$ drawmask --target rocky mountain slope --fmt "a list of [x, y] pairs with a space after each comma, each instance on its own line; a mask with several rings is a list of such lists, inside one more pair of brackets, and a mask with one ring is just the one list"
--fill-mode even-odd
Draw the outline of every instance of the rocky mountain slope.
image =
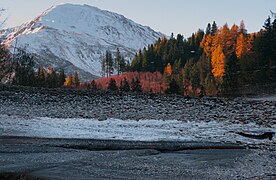
[[118, 47], [126, 58], [131, 58], [137, 50], [157, 40], [162, 34], [156, 32], [150, 28], [136, 23], [128, 19], [121, 15], [112, 12], [101, 10], [95, 7], [84, 5], [62, 4], [50, 8], [34, 19], [19, 26], [2, 32], [2, 36], [6, 39], [4, 43], [12, 48], [16, 44], [17, 47], [24, 48], [38, 57], [36, 61], [38, 65], [48, 66], [50, 65], [56, 68], [64, 68], [68, 74], [78, 70], [83, 79], [90, 79], [100, 75], [100, 60], [102, 55], [107, 49], [115, 52]]

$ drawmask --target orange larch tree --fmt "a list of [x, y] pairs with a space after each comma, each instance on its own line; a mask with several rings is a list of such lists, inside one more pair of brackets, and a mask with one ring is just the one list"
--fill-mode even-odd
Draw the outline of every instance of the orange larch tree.
[[211, 52], [212, 42], [213, 36], [210, 34], [206, 35], [205, 35], [202, 40], [200, 44], [200, 47], [203, 48], [204, 52], [208, 58], [209, 56], [210, 58], [211, 54], [212, 50]]
[[252, 48], [252, 44], [251, 43], [253, 36], [249, 35], [249, 37], [245, 36], [247, 35], [241, 34], [240, 34], [237, 39], [236, 48], [236, 54], [238, 58], [240, 58], [245, 55], [251, 52]]
[[164, 71], [164, 74], [168, 75], [166, 76], [171, 76], [172, 74], [172, 67], [170, 63], [168, 63]]
[[212, 56], [211, 60], [212, 68], [212, 72], [215, 78], [216, 77], [220, 77], [224, 76], [225, 70], [225, 56], [220, 45], [219, 45], [213, 53]]

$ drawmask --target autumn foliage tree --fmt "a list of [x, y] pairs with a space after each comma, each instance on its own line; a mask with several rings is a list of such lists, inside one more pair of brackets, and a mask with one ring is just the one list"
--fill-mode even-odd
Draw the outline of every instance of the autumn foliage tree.
[[212, 72], [214, 76], [219, 78], [224, 76], [225, 71], [224, 66], [225, 68], [225, 56], [220, 45], [214, 50], [214, 52], [212, 54], [212, 62], [211, 60], [212, 68]]
[[81, 80], [77, 72], [75, 72], [74, 75], [70, 74], [70, 75], [66, 77], [65, 82], [64, 86], [65, 85], [67, 87], [73, 87], [78, 88], [80, 86], [81, 82]]
[[170, 63], [168, 63], [164, 71], [164, 74], [167, 76], [171, 76], [172, 74], [172, 67]]

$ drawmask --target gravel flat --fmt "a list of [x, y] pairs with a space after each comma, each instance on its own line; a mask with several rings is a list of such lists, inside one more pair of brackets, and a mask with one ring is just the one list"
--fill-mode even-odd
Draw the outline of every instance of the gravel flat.
[[26, 117], [41, 117], [64, 118], [93, 118], [101, 120], [105, 120], [109, 118], [140, 120], [146, 119], [167, 120], [196, 121], [226, 121], [236, 123], [247, 123], [254, 122], [261, 125], [270, 126], [276, 123], [276, 101], [260, 101], [248, 100], [240, 98], [233, 99], [213, 98], [209, 97], [197, 98], [191, 98], [179, 96], [169, 96], [150, 94], [107, 94], [103, 93], [99, 94], [94, 94], [88, 91], [76, 91], [68, 89], [66, 90], [62, 89], [56, 90], [47, 89], [14, 87], [0, 86], [0, 114], [16, 115]]
[[[139, 148], [132, 147], [136, 142], [105, 141], [91, 140], [59, 139], [47, 139], [16, 137], [0, 137], [1, 156], [0, 165], [0, 177], [2, 172], [17, 173], [21, 172], [30, 177], [38, 177], [44, 179], [251, 179], [256, 178], [267, 179], [271, 179], [275, 178], [275, 152], [258, 149], [245, 149], [227, 145], [209, 143], [201, 144], [202, 148], [190, 149], [189, 148], [201, 145], [195, 142], [186, 143], [162, 142], [153, 143], [139, 142]], [[98, 150], [89, 149], [89, 147], [98, 147]], [[163, 151], [166, 146], [170, 148]], [[182, 145], [182, 150], [178, 148]], [[109, 143], [109, 148], [106, 147]]]

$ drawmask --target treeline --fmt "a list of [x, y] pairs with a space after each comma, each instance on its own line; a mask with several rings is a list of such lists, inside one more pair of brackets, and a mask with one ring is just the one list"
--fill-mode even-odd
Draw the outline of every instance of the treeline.
[[268, 85], [275, 86], [276, 78], [276, 20], [269, 17], [265, 22], [263, 28], [260, 32], [248, 34], [243, 21], [238, 25], [232, 25], [230, 29], [227, 24], [219, 28], [215, 22], [208, 24], [205, 31], [199, 30], [189, 38], [185, 40], [182, 35], [178, 34], [175, 39], [173, 33], [168, 40], [165, 36], [154, 44], [150, 45], [137, 53], [132, 61], [131, 70], [141, 72], [153, 72], [158, 71], [162, 73], [166, 89], [170, 92], [182, 94], [205, 95], [231, 95], [240, 94], [244, 87], [253, 87], [257, 85]]
[[[156, 43], [149, 45], [148, 47], [138, 51], [130, 65], [118, 48], [114, 56], [109, 50], [102, 57], [101, 62], [102, 76], [109, 78], [89, 82], [82, 84], [81, 80], [77, 72], [67, 76], [63, 70], [56, 71], [50, 67], [46, 70], [43, 66], [37, 69], [34, 68], [34, 59], [30, 54], [18, 49], [16, 54], [11, 55], [7, 49], [2, 45], [0, 45], [0, 78], [1, 82], [11, 82], [18, 85], [55, 88], [59, 87], [86, 88], [95, 90], [106, 88], [113, 91], [120, 91], [147, 92], [170, 93], [189, 95], [238, 95], [242, 94], [245, 88], [253, 90], [257, 87], [264, 88], [276, 88], [276, 20], [269, 17], [265, 21], [262, 29], [256, 33], [248, 33], [246, 29], [243, 21], [238, 25], [233, 25], [230, 27], [226, 24], [219, 28], [216, 23], [208, 24], [205, 31], [199, 30], [190, 37], [186, 39], [179, 33], [176, 37], [172, 34], [170, 38], [165, 37], [158, 39]], [[139, 74], [134, 76], [135, 72]]]
[[57, 72], [51, 67], [48, 67], [48, 68], [47, 72], [43, 67], [39, 67], [37, 71], [35, 71], [34, 64], [34, 60], [33, 56], [21, 50], [17, 50], [19, 51], [14, 55], [13, 54], [12, 60], [15, 76], [13, 79], [12, 83], [16, 85], [28, 86], [53, 88], [62, 87], [64, 84], [66, 76], [64, 72], [64, 70], [59, 70], [61, 71]]
[[1, 45], [0, 48], [0, 79], [2, 83], [10, 83], [16, 85], [28, 86], [35, 87], [40, 87], [53, 88], [66, 87], [79, 88], [81, 85], [81, 79], [76, 71], [73, 76], [72, 74], [67, 76], [62, 68], [58, 71], [55, 71], [53, 67], [49, 66], [46, 70], [44, 67], [35, 68], [34, 57], [30, 54], [23, 50], [17, 49], [15, 54], [11, 55], [9, 51], [5, 47]]

